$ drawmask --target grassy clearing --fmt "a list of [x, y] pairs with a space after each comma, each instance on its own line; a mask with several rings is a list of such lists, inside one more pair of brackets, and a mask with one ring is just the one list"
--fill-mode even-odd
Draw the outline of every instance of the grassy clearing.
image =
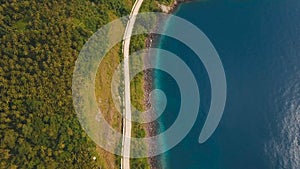
[[[117, 68], [122, 59], [120, 56], [121, 44], [117, 44], [103, 59], [100, 65], [99, 66], [98, 71], [96, 76], [95, 87], [95, 93], [96, 97], [98, 100], [98, 104], [101, 111], [105, 119], [116, 131], [121, 132], [122, 132], [122, 117], [120, 113], [115, 106], [115, 105], [112, 98], [111, 91], [111, 83], [114, 72]], [[98, 151], [101, 157], [105, 157], [105, 162], [104, 160], [105, 167], [103, 168], [109, 168], [113, 169], [115, 168], [119, 168], [119, 167], [116, 162], [116, 156], [112, 154], [107, 152], [101, 148], [99, 146]]]

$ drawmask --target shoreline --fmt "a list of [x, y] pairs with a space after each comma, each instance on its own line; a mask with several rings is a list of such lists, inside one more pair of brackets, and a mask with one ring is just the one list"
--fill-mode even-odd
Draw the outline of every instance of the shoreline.
[[[152, 91], [154, 86], [153, 81], [153, 73], [155, 73], [151, 70], [146, 70], [144, 73], [144, 95], [145, 100], [144, 100], [147, 111], [149, 108], [150, 110], [151, 104], [149, 99], [149, 95], [151, 91]], [[159, 126], [158, 122], [154, 121], [149, 123], [143, 124], [146, 133], [146, 137], [149, 137], [157, 135], [159, 130]], [[148, 157], [148, 161], [151, 169], [161, 169], [162, 167], [162, 163], [161, 163], [159, 158], [155, 156], [156, 157]], [[147, 145], [148, 147], [152, 145]]]
[[162, 12], [170, 14], [175, 12], [174, 11], [183, 3], [186, 3], [194, 1], [192, 0], [174, 0], [174, 2], [169, 5], [165, 5], [161, 4], [158, 3], [158, 7], [160, 8]]
[[[144, 102], [146, 109], [149, 109], [151, 106], [149, 99], [149, 95], [154, 88], [153, 74], [153, 70], [145, 70], [144, 73], [144, 79], [143, 77], [144, 84], [143, 89], [144, 87]], [[168, 6], [157, 3], [158, 7], [160, 8], [162, 12], [170, 14], [170, 13], [174, 13], [175, 10], [183, 3], [191, 2], [193, 0], [176, 0]], [[159, 134], [159, 122], [155, 121], [151, 122], [143, 125], [146, 133], [146, 137], [150, 137]], [[159, 156], [156, 156], [152, 157], [148, 157], [148, 161], [151, 169], [159, 169], [163, 168], [163, 162], [162, 162], [160, 157]], [[155, 46], [157, 46], [159, 42], [161, 36], [153, 34], [149, 34], [145, 41], [145, 46], [148, 47]], [[148, 62], [145, 58], [147, 57], [144, 57], [143, 62], [144, 66], [148, 64]], [[156, 29], [155, 26], [154, 29]]]

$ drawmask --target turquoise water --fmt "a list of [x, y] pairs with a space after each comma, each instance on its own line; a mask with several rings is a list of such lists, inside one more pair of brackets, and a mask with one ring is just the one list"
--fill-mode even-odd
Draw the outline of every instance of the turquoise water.
[[[221, 123], [211, 138], [203, 144], [198, 144], [198, 138], [209, 108], [211, 94], [209, 80], [206, 70], [202, 64], [188, 47], [177, 41], [167, 37], [163, 37], [160, 42], [160, 48], [168, 50], [176, 54], [187, 63], [195, 75], [201, 94], [201, 105], [196, 123], [185, 139], [175, 147], [163, 155], [166, 168], [177, 169], [300, 169], [300, 163], [300, 26], [300, 0], [251, 0], [245, 1], [225, 0], [209, 0], [182, 4], [175, 14], [188, 20], [198, 26], [208, 37], [214, 45], [222, 60], [226, 75], [228, 88], [227, 102]], [[156, 88], [164, 90], [168, 99], [168, 104], [164, 113], [160, 120], [163, 125], [162, 130], [167, 129], [176, 119], [180, 105], [180, 94], [178, 86], [172, 77], [161, 71], [156, 71], [154, 80]], [[163, 56], [158, 56], [157, 64], [165, 62]], [[168, 138], [165, 138], [165, 144], [168, 144]]]

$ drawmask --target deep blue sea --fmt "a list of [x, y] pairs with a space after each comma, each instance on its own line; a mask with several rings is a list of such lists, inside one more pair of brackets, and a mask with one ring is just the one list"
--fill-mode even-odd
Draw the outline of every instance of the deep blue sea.
[[[203, 144], [198, 144], [198, 138], [210, 106], [211, 90], [208, 75], [202, 63], [188, 47], [173, 39], [166, 37], [161, 38], [159, 46], [177, 55], [186, 62], [195, 75], [201, 94], [201, 101], [197, 121], [188, 135], [175, 147], [163, 155], [166, 168], [175, 169], [300, 169], [300, 163], [300, 0], [205, 0], [182, 4], [175, 12], [175, 15], [182, 17], [196, 25], [206, 34], [216, 49], [222, 61], [227, 81], [227, 100], [225, 110], [221, 121], [217, 129], [210, 139]], [[168, 128], [176, 119], [180, 105], [180, 92], [173, 78], [164, 72], [156, 71], [154, 80], [156, 88], [164, 90], [168, 99], [167, 107], [160, 119], [164, 129]], [[165, 58], [160, 56], [157, 63], [163, 63]], [[166, 29], [172, 29], [168, 24]], [[169, 138], [165, 138], [166, 145]], [[187, 34], [190, 32], [182, 32]], [[189, 112], [185, 112], [187, 116]]]

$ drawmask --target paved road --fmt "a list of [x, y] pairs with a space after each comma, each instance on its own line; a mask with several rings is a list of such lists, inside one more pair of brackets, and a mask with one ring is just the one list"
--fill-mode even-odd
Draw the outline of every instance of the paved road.
[[130, 90], [130, 86], [129, 65], [129, 49], [131, 36], [133, 27], [136, 19], [135, 16], [137, 15], [143, 1], [144, 0], [136, 0], [131, 11], [127, 24], [124, 35], [123, 42], [124, 65], [124, 73], [125, 93], [125, 117], [127, 118], [123, 118], [123, 133], [122, 148], [122, 152], [123, 156], [121, 160], [121, 169], [130, 169], [130, 158], [131, 130], [131, 111]]

